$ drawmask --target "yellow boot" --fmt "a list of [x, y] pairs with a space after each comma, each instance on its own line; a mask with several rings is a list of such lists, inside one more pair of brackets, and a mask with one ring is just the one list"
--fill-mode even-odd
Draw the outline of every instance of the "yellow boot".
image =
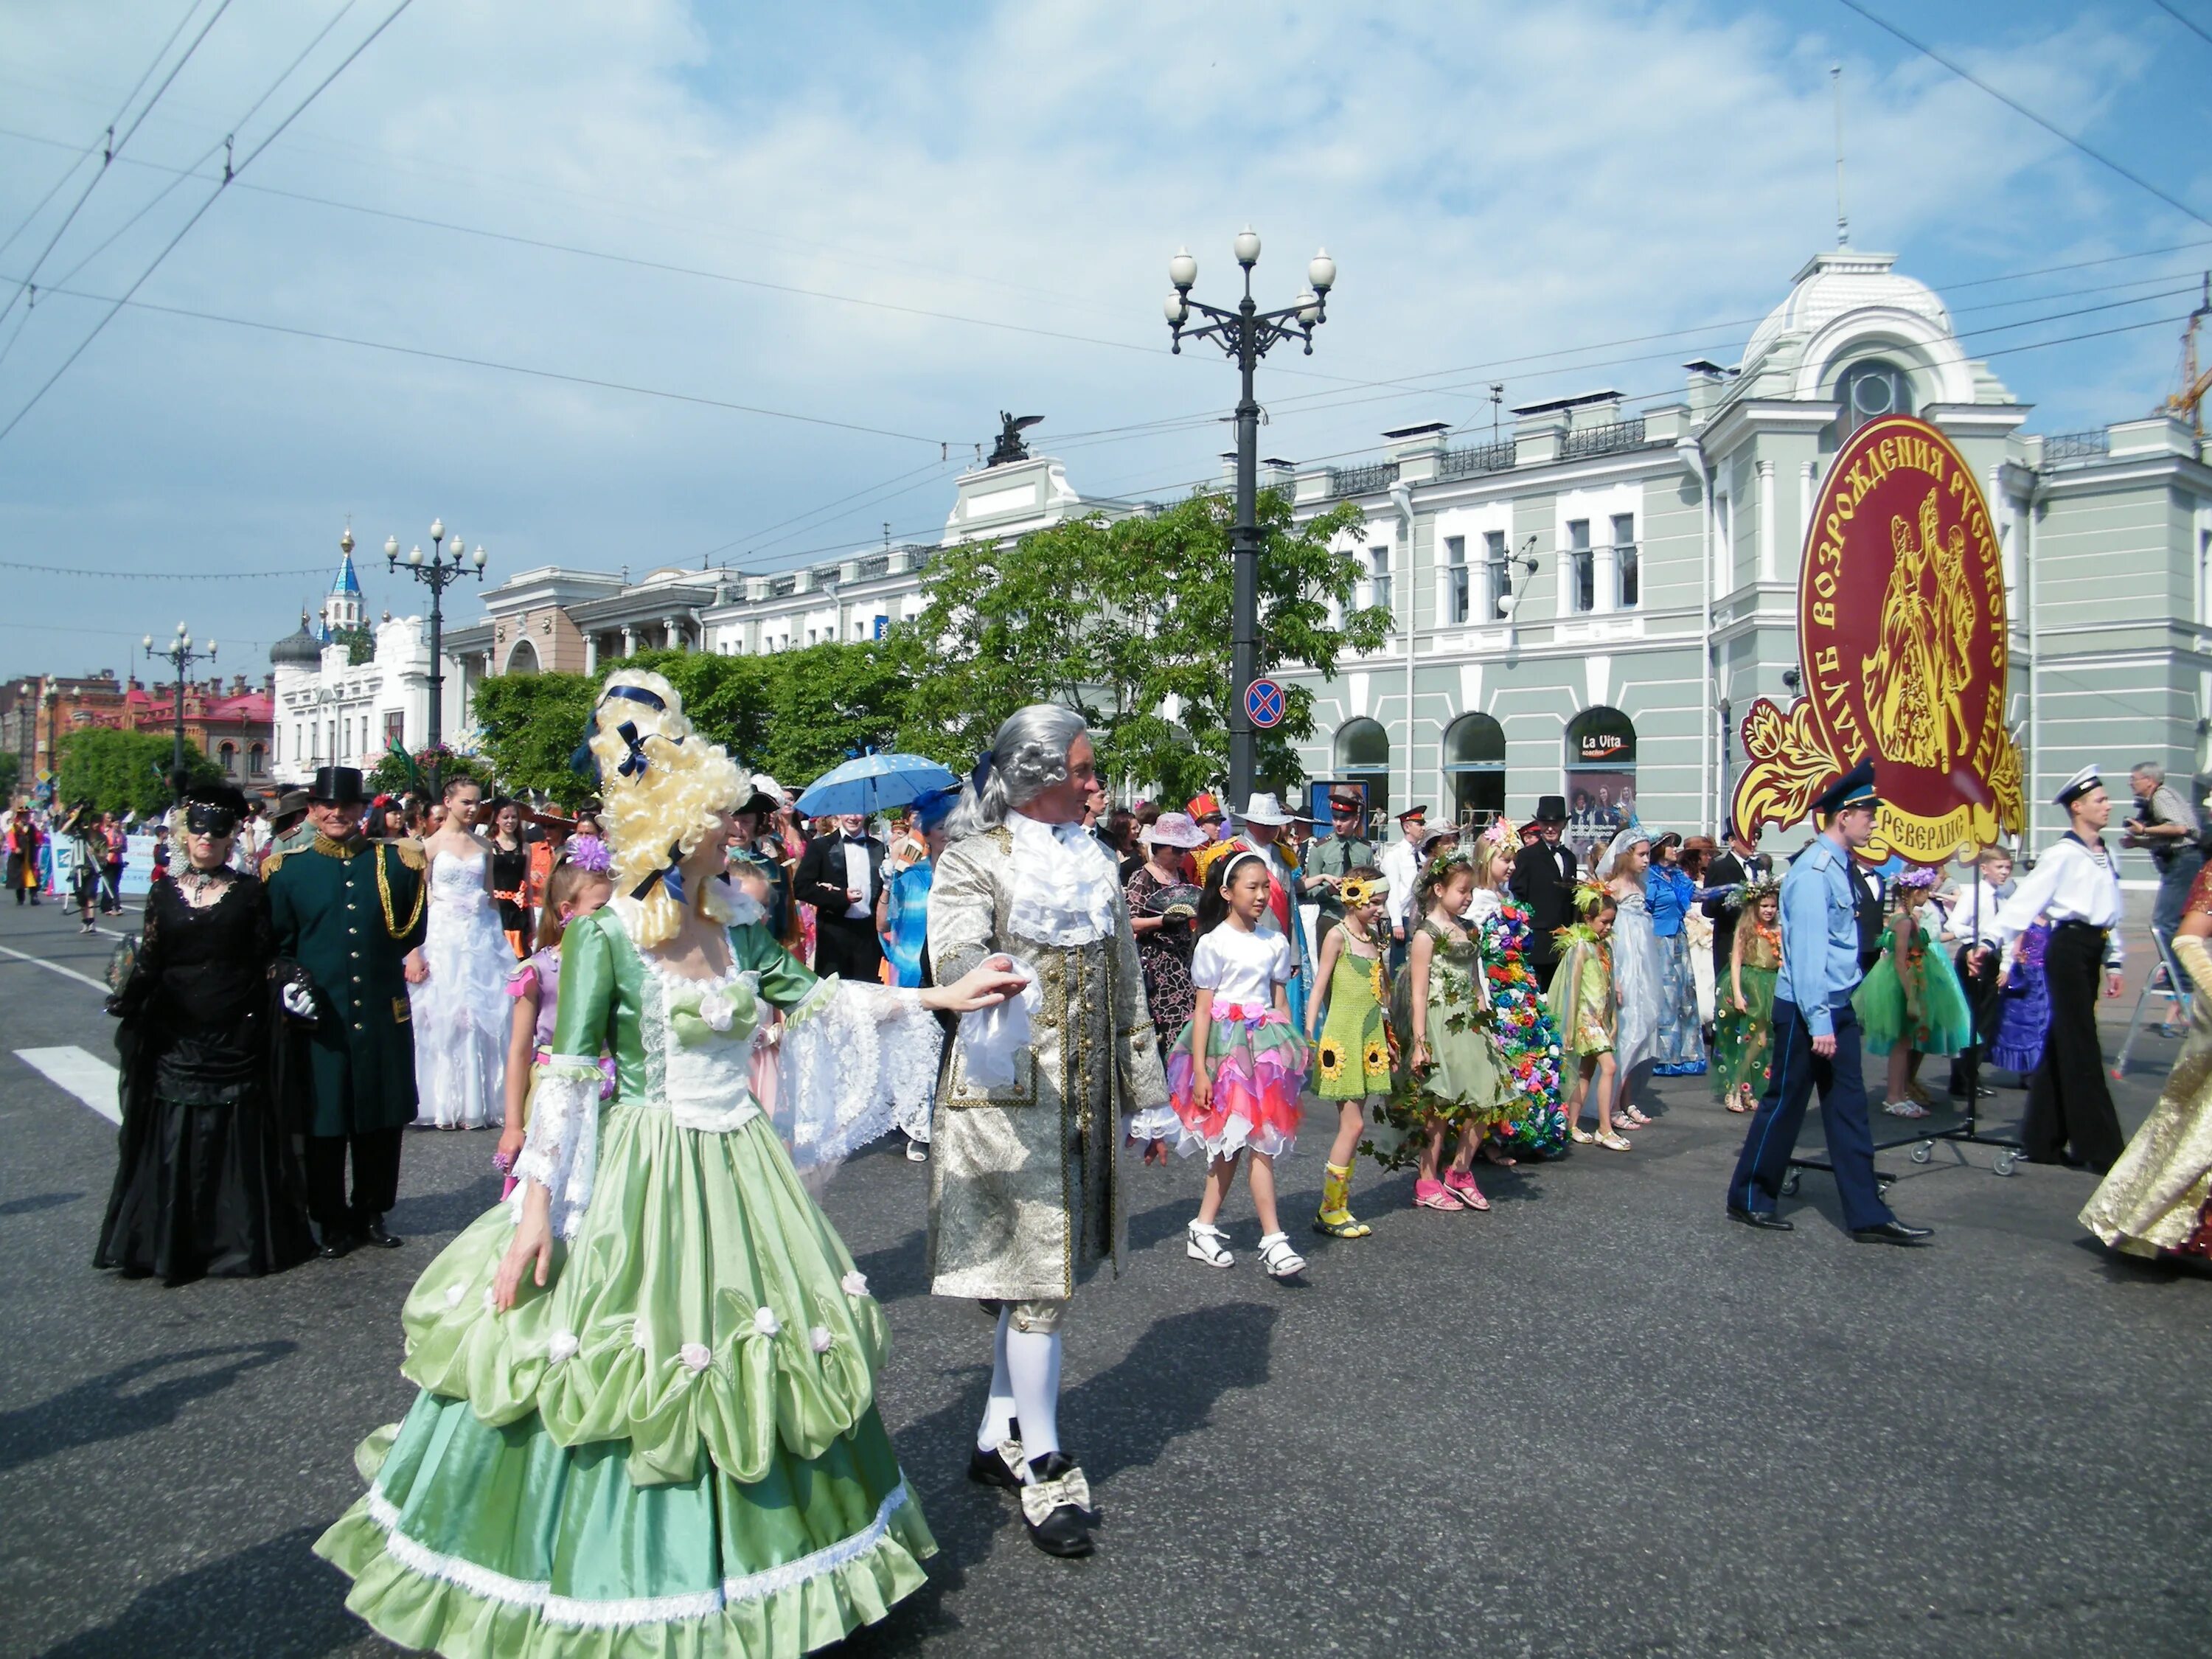
[[1313, 1226], [1316, 1232], [1339, 1238], [1358, 1238], [1370, 1236], [1372, 1228], [1353, 1218], [1347, 1206], [1352, 1171], [1349, 1167], [1325, 1164], [1324, 1183], [1321, 1204]]

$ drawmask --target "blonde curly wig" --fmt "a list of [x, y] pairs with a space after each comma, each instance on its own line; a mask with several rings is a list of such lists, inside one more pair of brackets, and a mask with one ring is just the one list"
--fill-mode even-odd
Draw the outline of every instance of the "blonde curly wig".
[[[725, 750], [696, 733], [684, 712], [680, 696], [666, 678], [646, 670], [624, 669], [609, 677], [593, 714], [586, 743], [599, 770], [604, 824], [612, 856], [617, 894], [635, 898], [637, 904], [636, 944], [647, 949], [672, 939], [683, 921], [683, 908], [664, 878], [639, 895], [641, 886], [695, 850], [721, 813], [734, 808], [750, 785]], [[688, 896], [713, 910], [713, 891]]]

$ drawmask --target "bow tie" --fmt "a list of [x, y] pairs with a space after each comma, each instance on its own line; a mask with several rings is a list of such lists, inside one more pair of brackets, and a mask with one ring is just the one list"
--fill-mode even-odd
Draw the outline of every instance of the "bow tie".
[[867, 838], [861, 836], [848, 836], [842, 837], [844, 845], [857, 847], [865, 847], [867, 843]]

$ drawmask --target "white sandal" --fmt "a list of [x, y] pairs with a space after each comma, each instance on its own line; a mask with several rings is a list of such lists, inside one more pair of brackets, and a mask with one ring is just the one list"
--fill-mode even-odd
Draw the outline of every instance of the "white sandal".
[[1235, 1257], [1222, 1242], [1226, 1236], [1220, 1228], [1193, 1220], [1187, 1228], [1187, 1255], [1210, 1266], [1225, 1268], [1233, 1266]]
[[1260, 1239], [1258, 1249], [1262, 1267], [1273, 1277], [1282, 1279], [1303, 1272], [1307, 1263], [1290, 1245], [1286, 1233], [1277, 1231]]

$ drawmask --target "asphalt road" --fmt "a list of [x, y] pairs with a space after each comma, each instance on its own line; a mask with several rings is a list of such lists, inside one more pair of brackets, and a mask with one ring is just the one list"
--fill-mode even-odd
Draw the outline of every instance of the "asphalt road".
[[[1885, 1158], [1900, 1215], [1940, 1230], [1924, 1252], [1855, 1245], [1838, 1230], [1832, 1185], [1808, 1176], [1788, 1236], [1753, 1234], [1723, 1221], [1721, 1194], [1742, 1126], [1686, 1079], [1663, 1087], [1670, 1109], [1627, 1156], [1595, 1152], [1486, 1179], [1492, 1212], [1443, 1217], [1407, 1209], [1410, 1181], [1361, 1173], [1355, 1202], [1378, 1230], [1360, 1243], [1313, 1243], [1307, 1283], [1279, 1286], [1257, 1270], [1249, 1200], [1232, 1199], [1233, 1271], [1186, 1261], [1180, 1230], [1195, 1204], [1196, 1164], [1138, 1171], [1132, 1271], [1083, 1294], [1070, 1333], [1062, 1428], [1108, 1512], [1098, 1556], [1071, 1565], [1034, 1553], [1004, 1499], [961, 1478], [988, 1352], [975, 1315], [924, 1293], [924, 1171], [892, 1154], [860, 1157], [831, 1184], [826, 1204], [885, 1304], [895, 1335], [881, 1407], [940, 1545], [929, 1589], [842, 1650], [854, 1655], [2201, 1655], [2211, 1628], [2212, 1279], [2111, 1260], [2073, 1222], [2091, 1178], [2043, 1167], [1996, 1179], [1988, 1148]], [[343, 1608], [343, 1580], [308, 1553], [311, 1540], [358, 1494], [354, 1443], [404, 1411], [398, 1307], [429, 1255], [495, 1195], [489, 1134], [411, 1133], [394, 1227], [409, 1244], [260, 1280], [165, 1289], [95, 1273], [88, 1259], [113, 1164], [113, 1128], [15, 1054], [27, 1047], [112, 1052], [94, 990], [12, 955], [0, 961], [0, 1654], [48, 1657], [387, 1655]], [[81, 939], [58, 913], [0, 908], [0, 945], [97, 976], [111, 941]], [[2128, 1127], [2145, 1113], [2176, 1045], [2148, 1038], [2120, 1096]], [[1320, 1118], [1284, 1173], [1300, 1237], [1318, 1193]]]

